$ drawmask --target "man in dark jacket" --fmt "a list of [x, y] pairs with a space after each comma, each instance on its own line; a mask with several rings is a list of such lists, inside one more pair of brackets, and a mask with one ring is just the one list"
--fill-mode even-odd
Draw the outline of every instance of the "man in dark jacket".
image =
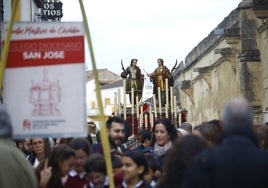
[[234, 188], [253, 188], [268, 187], [268, 179], [266, 174], [268, 171], [268, 155], [260, 150], [257, 144], [257, 140], [254, 135], [252, 130], [253, 128], [253, 110], [250, 104], [244, 98], [236, 98], [229, 102], [224, 109], [222, 118], [223, 122], [223, 132], [220, 145], [212, 149], [208, 149], [194, 157], [188, 166], [188, 170], [185, 176], [183, 186], [181, 187], [190, 188]]

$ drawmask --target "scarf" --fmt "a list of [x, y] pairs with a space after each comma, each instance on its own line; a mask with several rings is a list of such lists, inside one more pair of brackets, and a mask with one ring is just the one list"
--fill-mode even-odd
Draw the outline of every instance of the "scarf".
[[167, 150], [169, 150], [171, 148], [172, 144], [172, 143], [170, 140], [168, 143], [163, 146], [159, 146], [156, 142], [154, 145], [154, 149], [153, 150], [154, 154], [158, 157], [163, 156], [165, 153], [166, 155]]

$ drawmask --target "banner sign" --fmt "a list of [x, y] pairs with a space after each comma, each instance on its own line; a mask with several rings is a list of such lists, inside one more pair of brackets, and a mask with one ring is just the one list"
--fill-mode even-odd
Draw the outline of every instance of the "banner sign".
[[[14, 24], [11, 37], [10, 46], [5, 73], [3, 93], [4, 102], [11, 116], [14, 129], [14, 138], [49, 137], [81, 137], [87, 135], [86, 117], [85, 78], [84, 32], [82, 22], [76, 22], [67, 23], [59, 22], [22, 22]], [[7, 24], [4, 25], [3, 31], [7, 30]], [[3, 32], [2, 40], [5, 38], [5, 32]]]

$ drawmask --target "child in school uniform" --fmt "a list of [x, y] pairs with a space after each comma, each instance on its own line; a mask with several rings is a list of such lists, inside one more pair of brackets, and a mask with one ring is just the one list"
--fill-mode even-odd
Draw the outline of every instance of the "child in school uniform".
[[147, 173], [145, 173], [143, 177], [145, 181], [153, 187], [153, 188], [156, 187], [157, 179], [158, 175], [160, 172], [160, 167], [158, 161], [154, 155], [147, 153], [149, 154], [145, 154], [145, 157], [147, 161], [148, 167], [148, 169]]
[[143, 153], [139, 151], [133, 150], [129, 151], [126, 151], [122, 156], [122, 166], [121, 170], [123, 177], [123, 181], [120, 187], [121, 188], [152, 188], [152, 186], [145, 181], [143, 177], [145, 173], [146, 173], [148, 169], [148, 165], [145, 157]]
[[87, 188], [108, 188], [109, 186], [109, 180], [107, 174], [105, 160], [103, 156], [99, 154], [92, 154], [86, 162], [84, 167], [87, 174], [89, 178], [89, 183], [87, 186]]

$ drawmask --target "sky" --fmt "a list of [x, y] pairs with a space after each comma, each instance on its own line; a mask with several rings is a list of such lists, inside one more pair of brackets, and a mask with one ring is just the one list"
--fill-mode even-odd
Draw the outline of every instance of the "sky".
[[[187, 54], [215, 29], [220, 22], [221, 22], [237, 7], [241, 0], [167, 0], [137, 0], [133, 1], [129, 0], [83, 0], [86, 11], [93, 47], [94, 55], [96, 62], [97, 69], [101, 69], [105, 68], [119, 75], [122, 71], [120, 63], [122, 59], [125, 68], [130, 65], [130, 60], [134, 58], [138, 59], [138, 65], [142, 70], [151, 73], [157, 66], [157, 58], [163, 58], [165, 65], [171, 69], [177, 60], [179, 62], [184, 61]], [[79, 1], [61, 0], [63, 4], [63, 16], [62, 21], [82, 21]], [[90, 71], [92, 68], [89, 53], [87, 48], [86, 53], [86, 63]]]

